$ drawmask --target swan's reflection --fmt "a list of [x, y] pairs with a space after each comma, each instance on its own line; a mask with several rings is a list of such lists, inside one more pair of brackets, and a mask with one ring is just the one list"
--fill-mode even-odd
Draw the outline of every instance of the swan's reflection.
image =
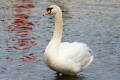
[[53, 80], [85, 80], [85, 77], [82, 75], [78, 76], [55, 76], [55, 79]]

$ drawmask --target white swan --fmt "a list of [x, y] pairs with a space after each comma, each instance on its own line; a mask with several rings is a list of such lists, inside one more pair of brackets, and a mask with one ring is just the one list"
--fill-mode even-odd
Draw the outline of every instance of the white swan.
[[56, 72], [61, 73], [67, 75], [75, 75], [79, 72], [83, 71], [92, 61], [93, 60], [93, 56], [90, 55], [90, 50], [85, 43], [73, 42], [74, 43], [65, 42], [61, 43], [62, 31], [63, 26], [61, 25], [63, 25], [62, 20], [62, 13], [60, 8], [56, 5], [51, 5], [44, 14], [44, 15], [51, 14], [56, 14], [55, 17], [55, 28], [53, 36], [47, 47], [45, 51], [45, 61], [49, 68], [50, 68], [56, 71]]

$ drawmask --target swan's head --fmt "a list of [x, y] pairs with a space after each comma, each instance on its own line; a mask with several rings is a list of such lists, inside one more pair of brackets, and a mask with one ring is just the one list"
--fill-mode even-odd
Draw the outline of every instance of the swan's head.
[[56, 13], [61, 11], [60, 7], [59, 7], [56, 5], [53, 5], [49, 6], [46, 10], [46, 12], [44, 12], [44, 15], [52, 14], [56, 14]]

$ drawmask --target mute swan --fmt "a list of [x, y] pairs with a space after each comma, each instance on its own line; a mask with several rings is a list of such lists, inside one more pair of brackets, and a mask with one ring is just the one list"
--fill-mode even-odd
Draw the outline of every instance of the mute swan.
[[66, 42], [61, 43], [62, 31], [63, 26], [62, 17], [62, 13], [60, 7], [59, 7], [56, 5], [51, 5], [44, 14], [45, 15], [51, 14], [55, 14], [55, 27], [54, 31], [53, 36], [47, 47], [45, 51], [45, 61], [49, 68], [53, 69], [54, 70], [59, 73], [61, 73], [67, 75], [75, 75], [79, 72], [83, 71], [92, 61], [93, 60], [93, 56], [91, 56], [90, 51], [90, 50], [85, 43], [75, 42], [72, 43]]

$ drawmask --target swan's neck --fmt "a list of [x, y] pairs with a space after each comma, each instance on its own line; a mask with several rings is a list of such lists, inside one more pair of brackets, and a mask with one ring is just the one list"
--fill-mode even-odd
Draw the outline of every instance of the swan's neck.
[[55, 27], [53, 37], [52, 39], [58, 42], [62, 41], [61, 40], [62, 34], [62, 23], [63, 25], [62, 20], [62, 15], [61, 11], [57, 13], [56, 12], [55, 19]]
[[60, 43], [61, 42], [62, 32], [63, 25], [62, 18], [62, 13], [60, 9], [56, 14], [55, 17], [55, 27], [54, 31], [53, 36], [49, 44], [49, 45], [57, 47]]

